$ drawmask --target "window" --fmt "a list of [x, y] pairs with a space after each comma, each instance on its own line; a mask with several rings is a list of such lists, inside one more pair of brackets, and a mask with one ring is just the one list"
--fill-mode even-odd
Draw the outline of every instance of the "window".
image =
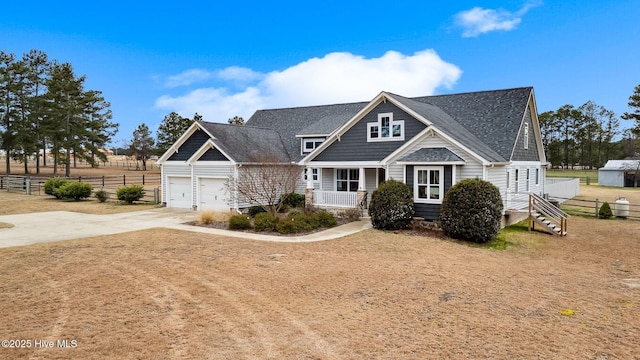
[[526, 191], [529, 192], [530, 190], [530, 170], [528, 167], [526, 170]]
[[[320, 182], [320, 173], [319, 168], [311, 168], [311, 172], [312, 180], [315, 184], [316, 183]], [[309, 173], [309, 168], [305, 169], [304, 178], [305, 181], [309, 180], [308, 179]]]
[[441, 203], [444, 193], [444, 167], [416, 167], [414, 171], [414, 199], [416, 202], [429, 203]]
[[358, 190], [359, 180], [359, 169], [336, 169], [336, 191], [345, 191], [354, 192]]
[[515, 178], [514, 182], [515, 190], [516, 193], [519, 192], [519, 169], [515, 169]]
[[404, 120], [393, 120], [393, 113], [382, 113], [378, 115], [378, 120], [379, 121], [367, 124], [367, 141], [400, 141], [404, 140]]
[[536, 168], [535, 179], [535, 185], [539, 185], [539, 181], [540, 169], [538, 168]]
[[303, 139], [302, 142], [302, 153], [309, 153], [311, 152], [321, 144], [325, 140], [321, 138], [311, 138], [309, 139]]
[[528, 149], [529, 139], [529, 125], [530, 124], [526, 123], [524, 125], [524, 149]]
[[506, 188], [509, 189], [510, 189], [510, 178], [511, 172], [509, 171], [507, 171], [506, 182]]

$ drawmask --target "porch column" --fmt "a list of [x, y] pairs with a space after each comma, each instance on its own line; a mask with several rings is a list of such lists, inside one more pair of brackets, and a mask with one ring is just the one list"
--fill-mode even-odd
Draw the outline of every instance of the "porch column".
[[306, 171], [306, 178], [305, 199], [305, 207], [309, 207], [313, 206], [313, 175], [311, 167], [307, 167], [305, 171]]
[[359, 170], [359, 178], [358, 189], [359, 191], [364, 190], [366, 189], [365, 184], [365, 169], [362, 167], [360, 167]]

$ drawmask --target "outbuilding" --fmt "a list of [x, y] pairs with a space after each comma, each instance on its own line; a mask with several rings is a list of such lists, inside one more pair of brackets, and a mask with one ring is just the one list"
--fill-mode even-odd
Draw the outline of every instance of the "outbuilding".
[[625, 187], [633, 187], [640, 186], [640, 176], [637, 175], [640, 173], [640, 160], [609, 160], [604, 167], [598, 170], [598, 181], [600, 186]]

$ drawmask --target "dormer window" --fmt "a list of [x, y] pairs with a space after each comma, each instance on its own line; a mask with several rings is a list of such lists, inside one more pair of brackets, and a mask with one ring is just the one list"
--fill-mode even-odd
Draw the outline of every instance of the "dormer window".
[[308, 138], [302, 140], [302, 153], [309, 153], [311, 152], [321, 144], [325, 140], [322, 138]]
[[404, 120], [393, 120], [393, 113], [379, 113], [377, 122], [367, 123], [367, 142], [382, 141], [404, 141]]

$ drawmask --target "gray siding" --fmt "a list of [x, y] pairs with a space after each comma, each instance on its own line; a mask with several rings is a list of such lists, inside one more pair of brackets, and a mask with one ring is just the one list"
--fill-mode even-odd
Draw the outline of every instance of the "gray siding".
[[[343, 161], [347, 159], [350, 161], [374, 161], [383, 159], [398, 148], [411, 139], [426, 127], [425, 124], [417, 120], [391, 103], [388, 102], [380, 104], [367, 114], [351, 128], [341, 136], [340, 140], [333, 143], [312, 161]], [[404, 141], [395, 141], [367, 142], [367, 123], [378, 122], [378, 113], [388, 113], [392, 111], [394, 121], [404, 120]]]
[[[434, 204], [414, 203], [415, 211], [415, 215], [431, 221], [436, 220], [439, 218], [441, 204]], [[451, 188], [452, 184], [452, 165], [444, 166], [444, 194]], [[406, 179], [405, 183], [413, 190], [414, 184], [414, 165], [406, 165]]]
[[169, 157], [168, 161], [186, 161], [210, 138], [204, 131], [198, 129], [179, 147], [178, 152], [173, 154]]
[[[533, 125], [531, 112], [529, 107], [526, 108], [524, 119], [520, 128], [514, 150], [513, 151], [512, 161], [540, 161], [540, 160], [536, 144], [536, 139]], [[524, 132], [525, 124], [528, 124], [529, 129], [528, 144], [528, 148], [525, 150], [525, 139]]]
[[212, 148], [208, 150], [197, 160], [200, 161], [231, 161], [223, 155], [219, 150], [215, 148]]

